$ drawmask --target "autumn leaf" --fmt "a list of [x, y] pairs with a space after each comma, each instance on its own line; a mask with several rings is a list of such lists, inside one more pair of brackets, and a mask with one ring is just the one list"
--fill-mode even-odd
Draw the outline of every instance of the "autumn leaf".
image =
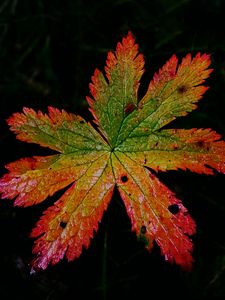
[[54, 265], [65, 257], [70, 260], [80, 257], [83, 247], [87, 248], [111, 199], [114, 188], [118, 189], [131, 221], [132, 229], [145, 243], [147, 249], [151, 249], [154, 241], [158, 244], [165, 259], [172, 263], [176, 263], [184, 269], [190, 269], [193, 262], [191, 237], [195, 232], [195, 223], [181, 202], [157, 177], [154, 172], [180, 169], [184, 170], [188, 169], [196, 173], [213, 174], [215, 170], [225, 173], [225, 143], [218, 134], [210, 129], [164, 129], [163, 127], [178, 117], [184, 116], [197, 107], [197, 103], [208, 88], [202, 84], [211, 72], [209, 55], [198, 53], [193, 59], [189, 53], [179, 64], [176, 55], [172, 56], [153, 78], [144, 97], [139, 102], [138, 91], [141, 77], [144, 71], [144, 60], [130, 32], [117, 46], [115, 52], [109, 52], [106, 63], [105, 74], [96, 69], [90, 84], [91, 96], [87, 97], [94, 123], [86, 121], [81, 117], [49, 106], [47, 114], [24, 107], [23, 113], [15, 113], [8, 120], [8, 124], [19, 140], [50, 148], [57, 152], [53, 155], [45, 157], [37, 156], [21, 159], [6, 166], [8, 171], [0, 181], [1, 198], [15, 199], [14, 206], [30, 206], [41, 202], [59, 190], [68, 187], [66, 191], [56, 203], [47, 209], [30, 235], [36, 239], [33, 251], [35, 255], [33, 262], [33, 270], [45, 269], [49, 264]]

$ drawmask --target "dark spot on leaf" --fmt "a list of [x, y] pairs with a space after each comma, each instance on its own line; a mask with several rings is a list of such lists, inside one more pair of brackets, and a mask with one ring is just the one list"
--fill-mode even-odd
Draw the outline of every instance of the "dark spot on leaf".
[[141, 228], [141, 234], [145, 234], [147, 230], [146, 228], [147, 227], [143, 225]]
[[144, 159], [144, 164], [148, 163], [147, 162], [147, 159], [145, 157]]
[[126, 182], [128, 181], [128, 177], [126, 175], [122, 175], [124, 176], [121, 176], [121, 181], [125, 183]]
[[173, 204], [168, 206], [168, 210], [173, 214], [174, 214], [174, 215], [178, 213], [180, 209], [178, 205], [177, 204]]
[[155, 145], [155, 147], [157, 147], [159, 143], [160, 142], [156, 142]]
[[177, 88], [177, 92], [180, 94], [184, 94], [188, 89], [188, 87], [184, 85], [181, 85], [181, 86]]
[[68, 224], [62, 221], [60, 223], [60, 227], [64, 229], [66, 226]]
[[177, 150], [178, 148], [177, 144], [176, 146], [175, 144], [173, 147], [174, 150]]
[[124, 111], [126, 115], [127, 115], [132, 112], [133, 112], [136, 107], [135, 104], [132, 103], [128, 103], [125, 108]]
[[129, 193], [129, 196], [131, 196], [131, 193]]
[[199, 147], [203, 147], [204, 145], [204, 141], [201, 141], [201, 140], [197, 142], [197, 144]]

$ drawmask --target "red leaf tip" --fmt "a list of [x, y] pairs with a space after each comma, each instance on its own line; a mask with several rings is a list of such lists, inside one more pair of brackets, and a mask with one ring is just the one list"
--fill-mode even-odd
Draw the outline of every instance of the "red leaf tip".
[[128, 32], [127, 36], [122, 39], [122, 44], [125, 45], [127, 44], [132, 45], [135, 43], [135, 39], [134, 36], [131, 31], [128, 31]]

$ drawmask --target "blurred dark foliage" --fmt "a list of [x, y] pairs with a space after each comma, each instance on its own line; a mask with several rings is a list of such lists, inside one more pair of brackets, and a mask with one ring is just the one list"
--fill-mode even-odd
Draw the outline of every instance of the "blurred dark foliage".
[[[0, 174], [4, 173], [4, 164], [22, 157], [49, 154], [47, 149], [17, 141], [6, 125], [5, 120], [12, 112], [19, 111], [25, 106], [46, 111], [46, 107], [50, 105], [82, 115], [91, 120], [84, 97], [89, 93], [88, 84], [95, 67], [103, 69], [108, 50], [115, 48], [116, 42], [130, 30], [135, 35], [146, 60], [146, 71], [143, 77], [140, 97], [144, 93], [153, 74], [174, 52], [180, 58], [189, 52], [195, 54], [199, 51], [211, 53], [214, 71], [207, 83], [211, 87], [200, 103], [198, 109], [186, 117], [176, 120], [172, 125], [185, 128], [200, 127], [212, 127], [225, 137], [225, 33], [224, 29], [225, 9], [225, 1], [221, 0], [116, 0], [112, 1], [52, 0], [1, 0], [0, 5], [0, 138], [1, 147]], [[29, 233], [45, 208], [56, 200], [57, 195], [39, 206], [28, 208], [13, 208], [11, 201], [0, 201], [0, 224], [1, 236], [0, 259], [0, 296], [1, 300], [10, 299], [16, 294], [16, 299], [85, 299], [90, 296], [96, 299], [110, 299], [132, 297], [149, 299], [161, 296], [172, 296], [181, 298], [185, 296], [225, 296], [225, 217], [224, 178], [220, 173], [213, 176], [197, 175], [190, 172], [177, 171], [159, 174], [160, 179], [170, 187], [184, 203], [197, 223], [197, 233], [194, 239], [194, 252], [195, 264], [192, 272], [186, 274], [176, 266], [167, 264], [160, 255], [160, 251], [156, 245], [150, 255], [130, 230], [131, 226], [120, 198], [116, 192], [91, 245], [89, 249], [84, 251], [81, 257], [72, 263], [62, 262], [57, 265], [37, 274], [30, 275], [30, 268], [32, 241], [29, 237]]]

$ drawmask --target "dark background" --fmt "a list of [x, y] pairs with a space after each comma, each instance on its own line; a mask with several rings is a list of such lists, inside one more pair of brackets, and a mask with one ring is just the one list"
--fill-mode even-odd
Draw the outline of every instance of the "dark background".
[[[4, 173], [4, 165], [21, 157], [50, 154], [47, 149], [17, 141], [6, 125], [5, 120], [9, 115], [25, 106], [45, 111], [48, 105], [63, 108], [92, 120], [84, 97], [89, 93], [88, 84], [95, 67], [103, 69], [108, 50], [113, 49], [118, 41], [131, 30], [136, 37], [146, 61], [146, 71], [143, 77], [140, 97], [144, 92], [153, 74], [175, 52], [180, 59], [189, 52], [195, 54], [199, 51], [211, 54], [214, 71], [207, 83], [211, 87], [200, 103], [198, 110], [170, 125], [187, 128], [196, 127], [210, 127], [225, 136], [225, 33], [222, 28], [225, 20], [225, 0], [156, 0], [152, 1], [118, 0], [111, 1], [51, 0], [0, 0], [0, 7], [0, 158], [0, 174]], [[45, 208], [53, 203], [57, 196], [35, 207], [27, 208], [13, 208], [11, 201], [1, 200], [0, 206], [0, 296], [2, 300], [11, 299], [15, 293], [17, 299], [85, 299], [90, 296], [96, 299], [114, 299], [122, 297], [132, 297], [150, 299], [161, 296], [225, 296], [225, 218], [224, 177], [219, 173], [214, 176], [198, 175], [188, 172], [177, 171], [159, 174], [160, 179], [181, 198], [197, 223], [197, 233], [194, 237], [194, 267], [191, 273], [183, 272], [179, 267], [166, 263], [160, 255], [160, 249], [156, 245], [150, 255], [143, 245], [130, 230], [131, 226], [123, 205], [116, 191], [91, 245], [89, 249], [84, 251], [81, 257], [72, 263], [63, 261], [56, 266], [34, 275], [30, 275], [30, 262], [32, 258], [32, 241], [29, 237], [30, 232]]]

